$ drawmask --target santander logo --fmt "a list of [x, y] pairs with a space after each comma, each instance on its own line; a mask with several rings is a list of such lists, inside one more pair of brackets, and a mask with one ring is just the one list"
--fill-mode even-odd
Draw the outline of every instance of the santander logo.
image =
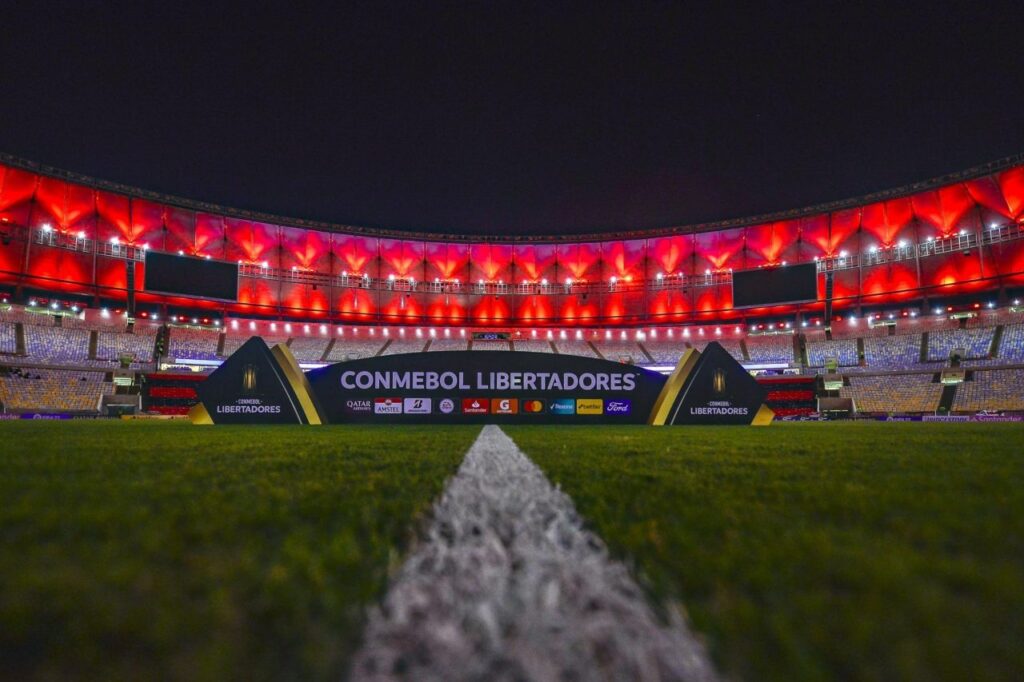
[[490, 411], [490, 401], [482, 398], [467, 398], [462, 400], [462, 412], [465, 414], [488, 414]]

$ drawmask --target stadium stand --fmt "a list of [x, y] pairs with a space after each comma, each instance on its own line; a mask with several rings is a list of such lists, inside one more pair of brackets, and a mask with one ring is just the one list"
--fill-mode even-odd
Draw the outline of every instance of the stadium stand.
[[853, 398], [855, 407], [858, 412], [886, 413], [934, 413], [938, 406], [943, 387], [941, 383], [933, 381], [933, 373], [917, 373], [874, 376], [849, 376], [849, 385], [840, 388], [840, 397]]
[[648, 339], [644, 342], [644, 346], [648, 351], [656, 363], [674, 365], [688, 348], [682, 340], [663, 339], [655, 340]]
[[133, 333], [109, 331], [97, 331], [96, 359], [117, 362], [122, 355], [131, 355], [134, 359], [134, 364], [145, 363], [151, 363], [154, 349], [156, 330], [151, 327], [136, 328]]
[[633, 364], [643, 364], [649, 362], [646, 355], [635, 341], [614, 340], [595, 340], [593, 345], [605, 359], [618, 362], [627, 362]]
[[164, 415], [185, 415], [198, 400], [196, 387], [205, 377], [201, 374], [192, 373], [184, 374], [162, 372], [146, 374], [143, 386], [142, 403], [143, 410]]
[[488, 340], [474, 339], [472, 345], [472, 350], [477, 351], [510, 351], [510, 341], [501, 339], [499, 340]]
[[1004, 327], [998, 353], [998, 359], [1009, 362], [1017, 361], [1018, 362], [1024, 361], [1024, 323], [1017, 323], [1008, 325]]
[[907, 369], [920, 365], [920, 358], [922, 338], [920, 334], [903, 334], [895, 336], [881, 336], [868, 338], [864, 340], [865, 359], [867, 366], [873, 369], [884, 368]]
[[572, 340], [554, 340], [555, 346], [559, 354], [584, 356], [585, 357], [597, 357], [592, 347], [584, 341]]
[[250, 339], [254, 336], [261, 336], [268, 346], [272, 347], [281, 343], [287, 343], [289, 339], [288, 335], [283, 333], [273, 334], [245, 334], [239, 335], [230, 333], [226, 335], [223, 350], [223, 357], [229, 356]]
[[303, 336], [293, 338], [289, 344], [290, 349], [297, 361], [311, 363], [319, 362], [323, 356], [331, 340], [324, 336]]
[[26, 356], [32, 361], [51, 364], [89, 364], [89, 332], [82, 329], [66, 329], [58, 327], [47, 327], [31, 325], [25, 325]]
[[779, 377], [764, 377], [758, 378], [758, 383], [766, 389], [765, 404], [775, 412], [776, 417], [807, 415], [816, 411], [817, 403], [814, 377], [796, 376], [791, 375]]
[[554, 352], [549, 341], [536, 339], [525, 339], [521, 340], [517, 339], [512, 342], [516, 351], [527, 352], [531, 352], [550, 353]]
[[[335, 339], [335, 344], [328, 355], [327, 362], [338, 362], [376, 356], [387, 340], [339, 338]], [[419, 349], [422, 350], [423, 343], [419, 341]], [[411, 351], [399, 351], [403, 352], [413, 352]]]
[[951, 329], [938, 331], [930, 334], [928, 344], [928, 359], [934, 361], [945, 361], [949, 359], [950, 353], [956, 350], [966, 350], [965, 359], [985, 358], [989, 356], [989, 351], [992, 341], [994, 328], [986, 327], [985, 328]]
[[974, 412], [983, 410], [996, 411], [1011, 411], [1024, 410], [1024, 369], [995, 369], [997, 370], [974, 371], [970, 380], [959, 384], [953, 403], [953, 410]]
[[16, 351], [16, 337], [15, 324], [8, 322], [0, 322], [0, 353], [14, 354]]
[[407, 339], [397, 338], [392, 341], [381, 353], [383, 355], [422, 352], [426, 346], [427, 340], [420, 338]]
[[105, 373], [70, 370], [57, 370], [14, 367], [0, 369], [0, 401], [7, 410], [49, 410], [63, 412], [97, 412], [103, 393], [112, 393], [112, 383], [105, 381]]
[[748, 336], [745, 341], [751, 363], [794, 363], [793, 337], [791, 334], [772, 334], [770, 335]]
[[464, 351], [468, 349], [468, 341], [464, 338], [458, 338], [454, 339], [448, 338], [436, 338], [432, 340], [428, 349], [430, 351]]
[[855, 339], [839, 339], [827, 340], [823, 339], [819, 341], [807, 342], [808, 363], [810, 367], [825, 367], [827, 358], [833, 358], [837, 360], [839, 366], [843, 367], [859, 365], [858, 358], [857, 344]]
[[742, 362], [745, 360], [739, 340], [735, 339], [728, 339], [716, 338], [710, 339], [706, 338], [702, 338], [692, 342], [693, 347], [701, 351], [710, 341], [715, 340], [738, 361]]
[[208, 360], [218, 359], [217, 350], [220, 332], [213, 330], [176, 326], [171, 328], [168, 355], [173, 358], [178, 359], [186, 358]]

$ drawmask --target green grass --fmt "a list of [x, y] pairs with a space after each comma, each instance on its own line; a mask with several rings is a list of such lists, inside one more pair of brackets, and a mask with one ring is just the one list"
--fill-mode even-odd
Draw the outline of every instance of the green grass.
[[723, 671], [747, 680], [1019, 680], [1024, 678], [1024, 427], [1010, 424], [780, 424], [769, 428], [511, 427], [505, 431], [572, 497], [581, 513], [617, 555], [635, 563], [657, 600], [681, 600]]
[[380, 595], [416, 520], [454, 472], [479, 428], [357, 427], [200, 428], [181, 423], [78, 422], [74, 423], [0, 422], [0, 679], [339, 679], [360, 633], [364, 606]]

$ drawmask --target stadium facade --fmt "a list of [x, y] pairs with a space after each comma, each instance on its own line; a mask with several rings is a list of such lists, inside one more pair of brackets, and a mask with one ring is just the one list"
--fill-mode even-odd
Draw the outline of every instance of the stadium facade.
[[[181, 199], [83, 177], [3, 155], [0, 159], [0, 286], [16, 297], [47, 294], [90, 305], [123, 303], [133, 287], [140, 309], [208, 310], [211, 315], [277, 318], [357, 324], [430, 324], [488, 328], [505, 327], [667, 325], [802, 315], [806, 318], [823, 315], [827, 273], [831, 273], [835, 312], [895, 306], [920, 307], [983, 295], [1004, 302], [1024, 288], [1024, 155], [938, 179], [857, 199], [751, 219], [647, 231], [624, 232], [568, 239], [560, 236], [491, 238], [389, 231], [282, 218]], [[157, 295], [143, 291], [145, 251], [149, 249], [235, 262], [240, 266], [238, 302], [226, 303]], [[819, 293], [817, 302], [763, 308], [734, 308], [732, 298], [733, 271], [817, 262]]]

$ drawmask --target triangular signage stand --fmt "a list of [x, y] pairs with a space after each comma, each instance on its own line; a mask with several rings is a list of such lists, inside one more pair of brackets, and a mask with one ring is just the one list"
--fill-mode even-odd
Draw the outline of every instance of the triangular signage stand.
[[194, 423], [233, 424], [298, 424], [321, 423], [314, 404], [301, 378], [292, 376], [297, 368], [287, 346], [278, 346], [273, 352], [261, 337], [252, 337], [196, 388], [201, 402], [189, 413]]
[[764, 403], [766, 391], [743, 367], [740, 363], [717, 342], [710, 342], [702, 351], [690, 350], [683, 357], [666, 384], [653, 412], [650, 423], [655, 424], [690, 425], [763, 425], [770, 423], [775, 415]]

